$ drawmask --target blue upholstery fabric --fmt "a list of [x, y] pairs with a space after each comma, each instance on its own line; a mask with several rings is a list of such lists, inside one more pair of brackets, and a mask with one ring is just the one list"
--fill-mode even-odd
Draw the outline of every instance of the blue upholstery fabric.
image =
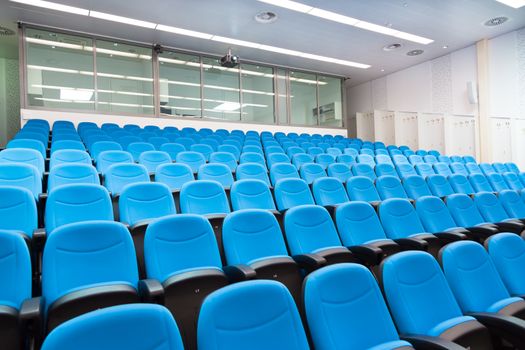
[[275, 186], [279, 180], [293, 178], [300, 179], [297, 169], [292, 164], [282, 163], [273, 165], [270, 169], [270, 175], [271, 183]]
[[224, 189], [219, 182], [211, 180], [200, 180], [196, 181], [188, 182], [182, 186], [180, 194], [180, 207], [182, 213], [188, 213], [205, 215], [208, 214], [225, 214], [231, 211]]
[[170, 155], [168, 153], [161, 151], [144, 151], [139, 156], [139, 163], [145, 166], [149, 173], [154, 173], [159, 165], [172, 163]]
[[90, 150], [91, 155], [93, 159], [98, 159], [98, 156], [104, 151], [110, 151], [123, 150], [120, 144], [116, 142], [112, 141], [100, 141], [92, 144]]
[[351, 177], [352, 177], [351, 169], [349, 165], [342, 163], [333, 163], [335, 164], [330, 164], [327, 168], [327, 174], [328, 176], [337, 178], [340, 182], [345, 183]]
[[66, 150], [59, 150], [52, 153], [50, 160], [49, 168], [52, 169], [56, 166], [67, 163], [68, 164], [73, 163], [80, 164], [84, 164], [91, 165], [92, 163], [91, 158], [87, 152], [79, 150], [73, 149]]
[[256, 179], [260, 180], [264, 182], [269, 186], [270, 182], [268, 175], [267, 170], [265, 166], [257, 163], [244, 163], [239, 165], [236, 172], [236, 176], [237, 180], [252, 179]]
[[408, 198], [408, 197], [398, 177], [385, 175], [386, 176], [381, 176], [377, 178], [376, 183], [376, 189], [380, 196], [383, 200], [390, 198]]
[[42, 177], [45, 169], [44, 159], [39, 151], [31, 149], [23, 149], [14, 148], [10, 149], [6, 149], [0, 152], [0, 163], [19, 163], [28, 164], [34, 166], [38, 170]]
[[107, 170], [110, 166], [115, 164], [126, 163], [128, 164], [133, 163], [133, 158], [130, 153], [123, 151], [105, 151], [100, 154], [97, 160], [96, 167], [97, 165], [97, 170], [103, 174], [105, 174]]
[[18, 163], [0, 163], [0, 186], [12, 186], [26, 189], [32, 193], [34, 199], [38, 199], [39, 194], [42, 193], [42, 178], [37, 168], [30, 164]]
[[471, 194], [475, 193], [475, 191], [468, 179], [467, 177], [461, 174], [454, 174], [450, 176], [449, 176], [448, 180], [453, 190], [457, 193], [461, 193], [470, 195]]
[[[233, 155], [233, 154], [226, 152], [214, 152], [210, 154], [209, 163], [220, 163], [225, 165], [228, 166], [231, 172], [235, 171], [237, 167], [237, 161]], [[263, 159], [263, 163], [264, 165], [264, 161]]]
[[155, 174], [155, 182], [165, 183], [171, 190], [180, 190], [183, 184], [195, 180], [193, 173], [191, 169], [188, 165], [180, 163], [171, 163], [167, 164], [163, 164], [158, 166]]
[[176, 162], [178, 163], [182, 163], [188, 165], [192, 170], [195, 174], [197, 172], [200, 166], [206, 163], [206, 161], [204, 157], [201, 153], [189, 151], [184, 151], [186, 152], [181, 152], [177, 154], [176, 158]]
[[361, 201], [353, 201], [341, 205], [337, 207], [335, 217], [337, 226], [341, 240], [345, 246], [351, 246], [365, 244], [374, 241], [386, 239], [386, 235], [379, 219], [374, 209], [369, 203]]
[[252, 209], [260, 209], [275, 210], [276, 208], [273, 198], [267, 183], [261, 180], [254, 179], [237, 180], [231, 188], [230, 195], [233, 210]]
[[14, 149], [19, 148], [32, 149], [37, 151], [41, 154], [44, 159], [46, 158], [46, 153], [47, 143], [45, 144], [38, 140], [32, 139], [26, 139], [21, 138], [17, 139], [14, 139], [8, 142], [6, 146], [7, 149]]
[[[27, 244], [21, 235], [11, 231], [4, 230], [4, 223], [2, 221], [0, 231], [0, 255], [2, 258], [0, 261], [0, 275], [2, 278], [2, 288], [0, 288], [0, 306], [6, 306], [19, 309], [25, 299], [29, 299], [31, 296], [32, 280], [31, 259]], [[0, 193], [4, 194], [1, 188]]]
[[471, 184], [475, 191], [476, 192], [493, 192], [494, 190], [483, 174], [476, 174], [478, 173], [469, 175], [469, 180]]
[[106, 172], [105, 177], [105, 186], [113, 195], [121, 193], [127, 185], [140, 182], [149, 182], [150, 178], [147, 170], [142, 164], [127, 163], [121, 164], [116, 164], [109, 167]]
[[450, 195], [454, 193], [454, 191], [451, 186], [446, 177], [442, 175], [437, 174], [435, 175], [431, 175], [426, 178], [426, 181], [433, 195], [440, 197], [445, 197]]
[[385, 231], [388, 237], [393, 239], [404, 238], [426, 232], [412, 204], [406, 199], [391, 198], [383, 201], [379, 207], [379, 215]]
[[380, 201], [381, 199], [372, 181], [368, 177], [362, 176], [354, 176], [347, 181], [347, 192], [350, 200], [355, 201], [367, 201], [369, 202]]
[[307, 183], [303, 179], [287, 178], [278, 181], [274, 189], [275, 201], [279, 210], [285, 210], [298, 205], [309, 204], [314, 204], [314, 200]]
[[525, 295], [525, 269], [523, 269], [525, 262], [525, 240], [516, 234], [510, 233], [500, 233], [489, 238], [487, 246], [489, 254], [498, 272], [510, 295], [515, 296], [521, 296]]
[[479, 192], [474, 197], [474, 202], [485, 221], [494, 223], [501, 222], [505, 220], [510, 218], [502, 205], [497, 197], [493, 193], [485, 192]]
[[525, 218], [525, 204], [522, 200], [519, 193], [517, 191], [509, 190], [505, 190], [500, 192], [498, 197], [501, 204], [504, 208], [508, 215], [513, 218]]
[[375, 181], [376, 177], [377, 177], [374, 171], [373, 167], [368, 164], [364, 163], [359, 163], [352, 166], [352, 172], [354, 176], [364, 176], [369, 178], [370, 180]]
[[323, 177], [315, 180], [312, 185], [312, 190], [314, 198], [316, 203], [324, 206], [341, 204], [349, 201], [348, 196], [343, 185], [337, 178], [331, 177]]
[[490, 184], [494, 190], [494, 191], [499, 192], [501, 191], [510, 189], [509, 187], [503, 178], [501, 174], [497, 173], [491, 173], [487, 175], [487, 179]]
[[312, 184], [316, 179], [322, 178], [327, 176], [325, 171], [322, 165], [315, 163], [307, 163], [302, 165], [299, 171], [301, 178], [307, 182], [308, 184]]
[[119, 197], [119, 213], [120, 221], [130, 225], [134, 225], [144, 220], [148, 220], [176, 213], [174, 201], [170, 190], [167, 185], [160, 183], [155, 183], [146, 182], [142, 183], [137, 183], [126, 186]]
[[447, 198], [446, 204], [452, 216], [457, 224], [463, 227], [471, 227], [484, 223], [486, 223], [476, 206], [472, 199], [468, 195], [462, 194], [453, 194]]
[[431, 165], [435, 163], [428, 164], [430, 163], [418, 163], [420, 164], [416, 164], [415, 169], [418, 174], [424, 178], [428, 177], [427, 176], [435, 174], [434, 170]]
[[100, 185], [100, 179], [97, 171], [92, 165], [71, 163], [69, 164], [64, 164], [56, 166], [50, 170], [47, 190], [51, 191], [58, 186], [69, 184], [91, 183], [92, 184]]
[[197, 176], [197, 180], [213, 180], [219, 182], [223, 187], [227, 188], [231, 187], [234, 181], [233, 176], [231, 170], [227, 165], [219, 163], [208, 163], [200, 166]]
[[417, 213], [426, 231], [432, 233], [444, 232], [457, 226], [445, 203], [440, 198], [433, 196], [425, 196], [417, 199], [415, 203]]
[[439, 163], [435, 163], [433, 166], [435, 173], [441, 175], [445, 177], [452, 175], [452, 171], [450, 169], [448, 164], [443, 162], [437, 162]]
[[430, 196], [431, 192], [427, 184], [422, 176], [408, 176], [403, 181], [403, 186], [409, 198], [416, 199], [425, 196]]

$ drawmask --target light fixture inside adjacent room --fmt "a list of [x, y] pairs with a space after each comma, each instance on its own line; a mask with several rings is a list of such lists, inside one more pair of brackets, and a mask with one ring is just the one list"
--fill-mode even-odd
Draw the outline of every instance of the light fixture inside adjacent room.
[[516, 9], [525, 6], [525, 0], [495, 0], [498, 2]]
[[70, 100], [85, 101], [89, 101], [91, 100], [93, 95], [93, 91], [86, 90], [68, 89], [60, 89], [60, 99], [63, 100]]
[[241, 106], [240, 103], [234, 102], [225, 102], [213, 108], [214, 110], [219, 111], [234, 111], [240, 109]]

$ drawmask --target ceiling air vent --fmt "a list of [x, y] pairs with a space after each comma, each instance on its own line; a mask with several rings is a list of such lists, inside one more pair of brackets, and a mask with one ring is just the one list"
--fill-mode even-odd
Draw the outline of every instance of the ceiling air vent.
[[491, 27], [498, 26], [508, 21], [509, 18], [507, 17], [501, 16], [499, 17], [491, 18], [484, 23], [485, 26]]
[[0, 27], [0, 36], [10, 36], [15, 35], [15, 32], [12, 30], [8, 28], [2, 27]]
[[398, 43], [394, 43], [394, 44], [387, 45], [383, 47], [383, 50], [386, 51], [392, 51], [397, 49], [401, 47], [402, 45]]
[[276, 21], [277, 19], [277, 15], [275, 14], [276, 13], [264, 11], [266, 12], [261, 12], [256, 15], [254, 17], [257, 22], [264, 24], [272, 23]]
[[425, 52], [424, 51], [419, 49], [415, 49], [417, 50], [412, 50], [408, 52], [407, 53], [408, 56], [416, 56], [420, 55]]

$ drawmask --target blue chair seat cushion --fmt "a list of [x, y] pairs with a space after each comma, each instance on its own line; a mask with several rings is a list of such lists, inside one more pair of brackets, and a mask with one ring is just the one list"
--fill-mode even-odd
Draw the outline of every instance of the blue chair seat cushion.
[[462, 323], [476, 320], [472, 317], [468, 316], [460, 316], [450, 319], [449, 319], [438, 324], [431, 329], [429, 331], [427, 335], [431, 336], [435, 336], [437, 337], [439, 336], [451, 328], [456, 326]]

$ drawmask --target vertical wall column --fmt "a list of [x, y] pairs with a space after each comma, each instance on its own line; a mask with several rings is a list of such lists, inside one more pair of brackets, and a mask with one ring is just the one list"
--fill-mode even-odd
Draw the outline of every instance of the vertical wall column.
[[489, 86], [489, 54], [488, 47], [489, 43], [487, 39], [484, 39], [476, 43], [477, 55], [478, 79], [478, 106], [479, 110], [478, 117], [479, 119], [477, 131], [479, 135], [477, 139], [479, 143], [476, 148], [480, 150], [480, 162], [492, 162], [492, 140], [490, 130], [490, 126], [489, 113], [490, 109]]

